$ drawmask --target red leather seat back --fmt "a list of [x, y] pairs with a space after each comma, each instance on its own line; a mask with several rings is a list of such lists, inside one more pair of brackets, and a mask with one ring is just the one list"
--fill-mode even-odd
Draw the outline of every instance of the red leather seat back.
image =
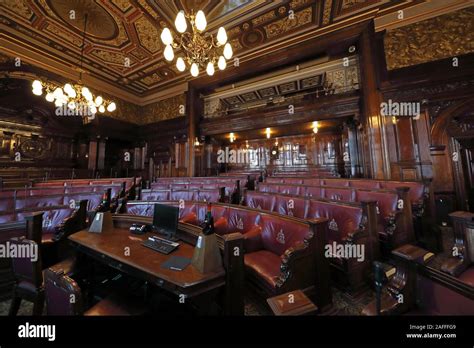
[[[2, 209], [2, 214], [0, 214], [0, 223], [6, 223], [13, 222], [17, 221], [17, 216], [15, 213], [11, 213], [3, 214], [4, 211]], [[0, 237], [1, 235], [3, 233], [0, 233]]]
[[303, 184], [304, 179], [300, 178], [285, 178], [284, 181], [285, 184]]
[[408, 196], [412, 204], [422, 202], [424, 198], [424, 184], [420, 182], [407, 182], [387, 181], [381, 181], [380, 183], [383, 189], [394, 190], [399, 187], [409, 187]]
[[341, 242], [350, 233], [358, 229], [362, 219], [363, 213], [362, 208], [342, 205], [335, 203], [318, 201], [316, 200], [310, 200], [306, 218], [319, 218], [321, 217], [329, 219], [328, 230], [328, 242], [336, 241], [337, 242]]
[[280, 194], [299, 195], [301, 191], [300, 186], [296, 185], [288, 185], [282, 184], [284, 185], [279, 185], [279, 192]]
[[278, 213], [283, 215], [292, 216], [304, 219], [306, 215], [306, 201], [304, 198], [296, 197], [291, 197], [278, 195], [276, 197], [274, 211]]
[[246, 205], [251, 208], [263, 210], [268, 211], [273, 211], [275, 202], [275, 196], [257, 192], [247, 191], [246, 196]]
[[219, 188], [219, 184], [208, 183], [204, 183], [203, 185], [202, 183], [202, 189], [214, 189]]
[[58, 187], [56, 188], [50, 188], [34, 189], [30, 189], [29, 192], [30, 196], [36, 196], [53, 195], [57, 195], [64, 194], [65, 192], [65, 188], [63, 187]]
[[7, 198], [11, 198], [15, 197], [16, 190], [0, 190], [0, 199]]
[[198, 191], [197, 195], [197, 199], [196, 198], [196, 193], [195, 195], [195, 199], [197, 200], [202, 201], [209, 202], [219, 202], [220, 197], [220, 193], [218, 189], [206, 190], [202, 190], [202, 189]]
[[178, 183], [173, 183], [169, 185], [172, 190], [186, 190], [188, 188], [188, 184]]
[[[68, 208], [67, 206], [63, 208], [48, 210], [44, 210], [43, 217], [43, 235], [47, 234], [51, 234], [55, 232], [55, 227], [62, 223], [62, 221], [70, 216], [74, 213], [75, 209]], [[19, 221], [24, 221], [25, 217], [31, 214], [31, 212], [19, 212], [17, 215]], [[40, 209], [37, 211], [41, 211]]]
[[380, 185], [379, 181], [373, 180], [351, 180], [349, 181], [350, 187], [352, 187], [360, 189], [370, 189], [368, 190], [380, 189]]
[[196, 190], [201, 188], [202, 186], [202, 184], [200, 183], [191, 183], [187, 185], [188, 189]]
[[12, 198], [0, 198], [0, 212], [4, 212], [13, 211], [15, 210], [15, 200]]
[[39, 208], [53, 206], [59, 206], [63, 205], [64, 197], [63, 195], [55, 195], [53, 196], [36, 196], [17, 198], [15, 201], [15, 209], [18, 210], [33, 208]]
[[276, 177], [268, 177], [265, 179], [265, 183], [274, 184], [276, 184], [283, 183], [284, 179]]
[[326, 199], [343, 201], [344, 202], [354, 202], [355, 200], [355, 192], [353, 189], [347, 188], [348, 189], [340, 188], [325, 187], [323, 190], [324, 192], [324, 198]]
[[189, 218], [192, 214], [192, 220], [188, 221], [189, 223], [196, 224], [197, 222], [197, 214], [196, 212], [197, 206], [195, 203], [189, 202], [184, 202], [184, 204], [179, 204], [179, 220], [181, 220], [184, 218]]
[[[198, 200], [198, 191], [184, 190], [171, 190], [170, 196], [170, 200], [176, 201], [183, 200], [187, 201]], [[194, 199], [195, 194], [196, 195], [196, 199]]]
[[322, 180], [318, 178], [311, 178], [307, 179], [304, 179], [303, 184], [309, 186], [321, 186], [321, 182]]
[[170, 191], [168, 190], [143, 190], [141, 193], [141, 200], [158, 201], [165, 201], [170, 199]]
[[280, 193], [280, 184], [259, 184], [258, 186], [258, 190], [259, 192], [274, 193]]
[[161, 183], [153, 183], [150, 185], [151, 189], [156, 190], [168, 190], [170, 186], [169, 184]]
[[370, 201], [374, 200], [377, 201], [377, 205], [379, 214], [384, 218], [388, 217], [389, 215], [397, 210], [398, 195], [396, 193], [384, 192], [357, 190], [356, 193], [356, 202], [366, 201]]
[[229, 233], [235, 232], [239, 232], [244, 234], [248, 231], [252, 230], [256, 226], [258, 226], [260, 219], [260, 215], [258, 212], [241, 209], [229, 209], [227, 218], [228, 220], [228, 227]]
[[67, 186], [66, 188], [65, 186], [64, 192], [68, 194], [73, 193], [92, 192], [94, 191], [94, 187], [92, 186]]
[[281, 255], [289, 248], [294, 246], [299, 242], [303, 242], [309, 231], [308, 225], [294, 221], [290, 221], [277, 216], [266, 214], [261, 215], [260, 225], [262, 228], [261, 236], [264, 249], [272, 252], [277, 255]]
[[315, 198], [316, 199], [323, 198], [324, 196], [324, 189], [320, 187], [310, 186], [306, 186], [304, 194], [307, 197]]
[[349, 185], [349, 181], [344, 179], [324, 179], [320, 181], [322, 186], [341, 187], [348, 187]]
[[79, 205], [80, 200], [86, 200], [88, 201], [87, 205], [87, 209], [88, 211], [92, 211], [94, 210], [101, 204], [102, 200], [102, 194], [96, 193], [79, 193], [81, 194], [76, 194], [64, 195], [63, 204], [65, 205], [74, 207], [75, 206], [71, 204]]
[[126, 213], [132, 215], [136, 215], [152, 217], [154, 212], [154, 204], [150, 203], [144, 203], [136, 204], [131, 202], [127, 202], [126, 205]]

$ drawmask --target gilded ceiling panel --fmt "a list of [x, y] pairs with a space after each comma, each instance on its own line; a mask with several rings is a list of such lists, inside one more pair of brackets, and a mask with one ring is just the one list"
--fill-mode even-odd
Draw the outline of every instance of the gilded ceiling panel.
[[469, 53], [474, 52], [474, 8], [470, 7], [465, 9], [396, 29], [387, 32], [384, 41], [387, 66], [389, 70], [405, 67]]

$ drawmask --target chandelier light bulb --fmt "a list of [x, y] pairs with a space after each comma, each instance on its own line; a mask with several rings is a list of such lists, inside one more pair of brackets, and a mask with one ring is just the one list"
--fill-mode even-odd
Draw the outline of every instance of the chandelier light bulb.
[[64, 94], [63, 95], [63, 90], [59, 87], [54, 90], [53, 94], [56, 100], [61, 99]]
[[271, 129], [270, 128], [266, 128], [266, 135], [267, 139], [270, 139], [271, 135]]
[[191, 74], [193, 77], [197, 77], [199, 74], [199, 69], [197, 64], [195, 63], [194, 62], [191, 66], [191, 70], [190, 68]]
[[232, 58], [233, 54], [232, 48], [230, 44], [231, 43], [226, 43], [224, 47], [223, 54], [226, 59], [228, 59]]
[[62, 102], [60, 99], [56, 99], [55, 104], [56, 107], [61, 107], [63, 103]]
[[199, 31], [203, 31], [206, 29], [207, 23], [204, 12], [201, 10], [199, 10], [196, 15], [195, 20], [196, 27]]
[[207, 66], [206, 71], [209, 76], [213, 76], [215, 72], [214, 64], [211, 62], [209, 62]]
[[92, 114], [96, 114], [97, 113], [97, 109], [95, 105], [94, 105], [90, 107], [90, 111]]
[[186, 31], [187, 27], [186, 19], [185, 16], [184, 11], [180, 11], [177, 15], [176, 19], [175, 20], [175, 26], [177, 30], [179, 33], [183, 33]]
[[71, 85], [72, 84], [66, 83], [68, 84], [65, 84], [63, 88], [64, 92], [65, 92], [69, 95], [73, 89]]
[[45, 99], [49, 102], [53, 102], [55, 98], [54, 97], [53, 93], [47, 93]]
[[178, 57], [176, 62], [176, 66], [179, 71], [182, 72], [186, 69], [186, 66], [184, 61], [183, 58], [179, 57]]
[[168, 45], [169, 45], [173, 42], [173, 38], [171, 32], [168, 28], [164, 28], [160, 36], [163, 43], [163, 44]]
[[34, 80], [32, 84], [32, 86], [33, 90], [38, 89], [42, 89], [42, 85], [40, 81], [38, 80]]
[[34, 92], [32, 93], [38, 96], [41, 96], [42, 94], [42, 90], [41, 88], [37, 89], [39, 88], [34, 88], [32, 92]]
[[104, 105], [100, 105], [98, 110], [99, 110], [100, 113], [104, 113], [105, 112], [105, 108]]
[[68, 108], [72, 110], [75, 109], [76, 106], [74, 102], [72, 101], [68, 103]]
[[113, 102], [107, 106], [107, 111], [112, 112], [115, 110], [116, 110], [116, 104]]
[[220, 27], [218, 30], [217, 35], [217, 40], [220, 45], [222, 45], [226, 44], [227, 40], [227, 35], [225, 30], [224, 27]]
[[81, 92], [82, 95], [85, 96], [89, 94], [90, 94], [90, 92], [88, 88], [86, 87], [82, 87]]
[[77, 94], [74, 88], [71, 88], [71, 90], [67, 92], [68, 96], [71, 98], [76, 98]]
[[89, 91], [89, 93], [84, 95], [84, 98], [89, 102], [93, 102], [93, 97], [91, 93]]
[[224, 70], [225, 69], [227, 64], [225, 58], [222, 56], [220, 56], [218, 62], [218, 66], [220, 70]]
[[167, 45], [164, 51], [164, 56], [166, 60], [171, 61], [174, 59], [174, 53], [172, 48], [171, 45]]
[[104, 99], [100, 96], [97, 96], [99, 97], [96, 97], [95, 102], [96, 106], [100, 106], [102, 104], [103, 100]]

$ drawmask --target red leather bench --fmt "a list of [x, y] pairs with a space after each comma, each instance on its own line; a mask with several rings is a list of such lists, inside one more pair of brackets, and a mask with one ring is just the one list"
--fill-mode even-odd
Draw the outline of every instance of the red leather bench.
[[[413, 231], [413, 227], [411, 201], [408, 196], [407, 188], [398, 186], [391, 190], [383, 189], [369, 190], [347, 186], [343, 187], [315, 186], [261, 183], [257, 188], [259, 192], [265, 192], [281, 194], [284, 193], [281, 187], [298, 187], [300, 192], [299, 196], [304, 196], [314, 199], [325, 199], [344, 202], [360, 202], [366, 200], [374, 200], [378, 202], [378, 230], [382, 244], [382, 250], [385, 255], [389, 255], [391, 250], [404, 244], [413, 242], [415, 238]], [[296, 190], [285, 190], [294, 192]], [[401, 185], [402, 181], [397, 183]]]
[[[247, 280], [267, 297], [273, 295], [312, 286], [317, 287], [317, 292], [320, 296], [318, 306], [327, 307], [330, 301], [328, 261], [323, 254], [325, 242], [326, 219], [317, 219], [308, 221], [245, 207], [218, 203], [211, 206], [217, 234], [242, 233], [244, 241], [245, 254], [244, 258]], [[152, 216], [155, 203], [161, 203], [180, 207], [179, 223], [199, 225], [204, 221], [207, 209], [207, 204], [202, 202], [163, 202], [131, 201], [126, 204], [125, 214]]]
[[325, 218], [329, 220], [327, 235], [328, 244], [334, 242], [341, 244], [359, 244], [364, 246], [365, 250], [364, 260], [360, 263], [352, 258], [331, 258], [331, 263], [335, 271], [343, 274], [342, 282], [340, 275], [337, 279], [341, 285], [349, 285], [350, 292], [356, 292], [365, 286], [366, 275], [370, 270], [371, 261], [378, 259], [379, 251], [376, 220], [371, 222], [371, 219], [376, 219], [376, 203], [373, 201], [369, 203], [352, 204], [315, 200], [302, 197], [247, 191], [245, 198], [245, 204], [252, 208], [267, 210], [281, 214], [309, 220], [317, 218]]

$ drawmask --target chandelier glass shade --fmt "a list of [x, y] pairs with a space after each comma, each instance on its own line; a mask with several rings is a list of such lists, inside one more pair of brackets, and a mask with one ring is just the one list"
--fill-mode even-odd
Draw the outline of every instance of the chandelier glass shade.
[[[189, 16], [183, 10], [176, 15], [175, 26], [176, 30], [180, 35], [175, 39], [170, 29], [164, 28], [160, 36], [163, 43], [165, 45], [164, 54], [165, 59], [172, 62], [176, 56], [174, 50], [179, 50], [183, 55], [176, 58], [176, 67], [181, 73], [189, 67], [192, 77], [198, 77], [200, 70], [205, 70], [210, 77], [215, 73], [215, 65], [221, 70], [225, 70], [227, 64], [226, 60], [232, 59], [233, 53], [232, 46], [227, 41], [227, 34], [224, 28], [220, 27], [215, 38], [209, 33], [203, 33], [207, 25], [207, 21], [204, 13], [201, 9], [195, 16], [192, 12]], [[191, 30], [187, 31], [189, 22]]]
[[105, 99], [101, 96], [94, 96], [90, 90], [82, 84], [83, 61], [88, 13], [84, 14], [84, 26], [82, 42], [78, 83], [67, 83], [62, 87], [52, 82], [35, 80], [32, 84], [32, 93], [40, 97], [45, 91], [45, 99], [49, 102], [54, 103], [56, 107], [65, 107], [70, 111], [74, 111], [74, 113], [83, 116], [85, 120], [90, 116], [94, 116], [97, 112], [104, 113], [105, 111], [112, 112], [116, 110], [116, 104], [109, 100]]
[[67, 83], [62, 87], [50, 82], [43, 82], [35, 79], [32, 84], [32, 90], [34, 95], [41, 96], [45, 92], [45, 99], [49, 102], [54, 103], [56, 107], [61, 107], [67, 104], [67, 108], [72, 110], [81, 108], [88, 107], [88, 112], [93, 115], [98, 112], [103, 113], [107, 110], [108, 112], [112, 112], [116, 110], [116, 104], [109, 100], [105, 99], [101, 96], [94, 96], [90, 90], [81, 84], [73, 84]]

